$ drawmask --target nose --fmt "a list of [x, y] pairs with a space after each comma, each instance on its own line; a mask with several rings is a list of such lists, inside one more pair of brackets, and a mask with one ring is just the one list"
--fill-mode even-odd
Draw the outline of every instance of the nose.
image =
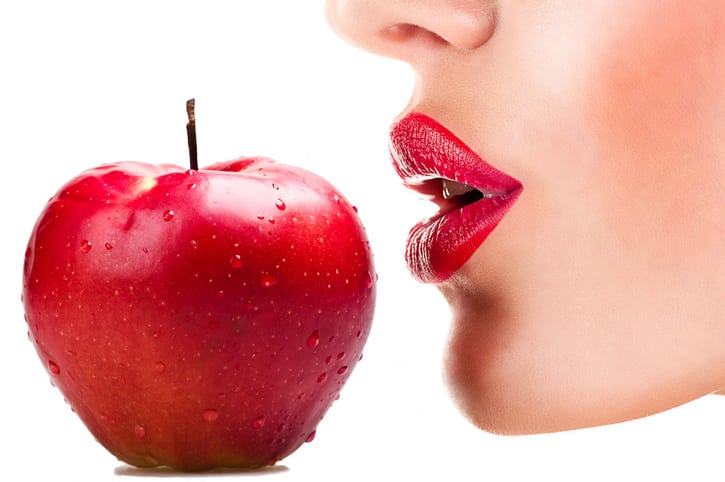
[[433, 50], [445, 50], [468, 51], [478, 48], [485, 44], [494, 33], [496, 24], [496, 0], [327, 0], [326, 13], [329, 24], [342, 37], [351, 43], [374, 53], [400, 59], [414, 64]]

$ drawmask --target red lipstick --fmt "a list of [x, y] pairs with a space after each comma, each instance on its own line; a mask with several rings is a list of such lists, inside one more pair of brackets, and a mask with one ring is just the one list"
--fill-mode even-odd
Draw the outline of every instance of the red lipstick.
[[440, 206], [437, 214], [413, 227], [409, 233], [406, 250], [406, 261], [413, 276], [423, 283], [440, 283], [446, 280], [468, 260], [500, 222], [519, 196], [523, 188], [522, 184], [512, 177], [498, 170], [486, 162], [454, 134], [432, 118], [413, 111], [392, 125], [390, 133], [390, 150], [395, 170], [406, 186], [423, 194]]

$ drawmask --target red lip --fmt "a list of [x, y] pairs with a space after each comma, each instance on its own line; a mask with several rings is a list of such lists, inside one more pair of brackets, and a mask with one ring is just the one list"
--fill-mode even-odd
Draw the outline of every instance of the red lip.
[[[414, 226], [409, 233], [406, 251], [406, 260], [413, 276], [424, 283], [439, 283], [445, 281], [467, 261], [495, 228], [515, 202], [524, 187], [520, 182], [490, 165], [450, 131], [433, 119], [423, 114], [412, 112], [393, 124], [390, 133], [390, 150], [394, 166], [406, 186], [424, 194], [439, 205], [439, 212], [433, 217]], [[443, 195], [444, 186], [451, 186], [453, 192], [469, 191], [447, 199]]]

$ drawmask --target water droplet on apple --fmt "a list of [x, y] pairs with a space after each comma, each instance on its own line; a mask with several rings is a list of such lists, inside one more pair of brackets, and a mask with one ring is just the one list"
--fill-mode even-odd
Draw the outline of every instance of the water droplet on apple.
[[155, 371], [160, 374], [164, 373], [166, 367], [164, 363], [159, 361], [155, 363]]
[[310, 335], [308, 338], [306, 343], [308, 348], [312, 348], [316, 347], [319, 343], [319, 332], [318, 330], [314, 330]]
[[333, 356], [329, 355], [325, 358], [325, 364], [329, 365], [332, 361], [332, 357]]
[[138, 424], [134, 426], [134, 431], [135, 435], [139, 438], [144, 438], [146, 435], [146, 430], [144, 426]]
[[273, 276], [269, 274], [263, 274], [261, 278], [261, 286], [264, 288], [269, 288], [277, 284], [278, 280]]
[[110, 250], [114, 247], [113, 246], [110, 242], [106, 242], [105, 244], [105, 248], [108, 250]]
[[265, 423], [265, 418], [264, 416], [260, 416], [253, 421], [252, 425], [253, 429], [259, 429], [263, 427]]
[[366, 286], [368, 289], [372, 288], [373, 284], [373, 279], [372, 275], [368, 272], [367, 274], [366, 272], [366, 279], [365, 277]]
[[47, 365], [50, 372], [54, 375], [59, 375], [60, 373], [60, 368], [58, 364], [52, 360], [49, 360]]
[[272, 188], [275, 190], [279, 190], [279, 185], [275, 182], [272, 183]]
[[343, 366], [338, 369], [337, 374], [340, 375], [344, 374], [348, 369], [348, 366]]
[[168, 222], [172, 220], [175, 214], [173, 210], [165, 210], [163, 214], [163, 220]]
[[198, 242], [196, 240], [192, 240], [191, 239], [190, 244], [192, 248], [192, 249], [197, 250], [198, 248]]
[[205, 410], [202, 414], [202, 419], [207, 422], [212, 422], [216, 421], [219, 415], [218, 411], [214, 409], [207, 409], [209, 410]]
[[208, 327], [213, 330], [220, 328], [221, 324], [219, 321], [211, 321], [208, 323]]
[[342, 360], [345, 356], [346, 355], [345, 352], [341, 352], [337, 354], [337, 360]]
[[326, 381], [326, 380], [328, 376], [326, 372], [320, 375], [317, 380], [318, 383], [322, 383], [322, 382]]
[[356, 206], [352, 206], [353, 211], [356, 213], [358, 213], [358, 208]]
[[286, 427], [286, 424], [282, 423], [277, 427], [277, 431], [278, 433], [284, 431]]
[[92, 246], [91, 242], [87, 240], [82, 240], [80, 244], [80, 249], [82, 253], [87, 253], [91, 250]]
[[309, 443], [313, 441], [315, 438], [316, 434], [316, 430], [314, 430], [306, 437], [305, 442], [305, 443]]
[[276, 220], [275, 222], [275, 219], [270, 217], [268, 220], [269, 223], [271, 224], [275, 224]]
[[264, 218], [264, 215], [258, 215], [256, 216], [258, 220], [264, 220], [265, 216]]
[[234, 255], [233, 255], [230, 261], [231, 268], [238, 269], [242, 268], [243, 264], [241, 255], [237, 254], [236, 254]]
[[286, 209], [286, 205], [282, 199], [277, 199], [275, 203], [275, 206], [280, 210], [284, 210]]

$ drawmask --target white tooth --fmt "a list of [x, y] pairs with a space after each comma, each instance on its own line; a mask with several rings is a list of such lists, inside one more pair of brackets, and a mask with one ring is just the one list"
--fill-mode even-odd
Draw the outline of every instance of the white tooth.
[[442, 179], [442, 194], [444, 199], [450, 199], [456, 196], [463, 195], [476, 189], [472, 187], [453, 181], [446, 179]]

